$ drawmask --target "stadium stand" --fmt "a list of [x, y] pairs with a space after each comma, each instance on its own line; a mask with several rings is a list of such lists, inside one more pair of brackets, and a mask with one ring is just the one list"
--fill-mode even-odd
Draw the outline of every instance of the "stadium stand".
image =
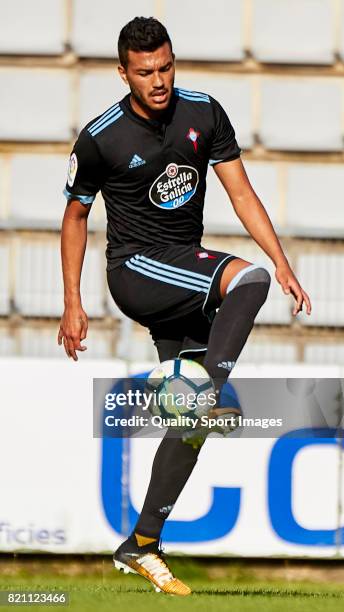
[[14, 336], [7, 328], [0, 328], [0, 356], [13, 356], [19, 353], [18, 352]]
[[7, 54], [25, 54], [32, 55], [39, 54], [48, 55], [59, 54], [63, 52], [65, 35], [64, 26], [64, 0], [31, 0], [27, 3], [20, 0], [1, 0], [0, 41], [0, 53]]
[[6, 182], [7, 174], [7, 170], [5, 160], [4, 158], [0, 156], [0, 228], [3, 219], [6, 218], [7, 214], [6, 206], [8, 203], [7, 192], [6, 194], [7, 186], [7, 180]]
[[65, 70], [58, 70], [4, 67], [0, 69], [0, 88], [1, 92], [0, 105], [0, 140], [7, 141], [15, 141], [58, 142], [69, 141], [72, 137], [71, 125], [72, 121], [72, 111], [70, 74]]
[[262, 143], [267, 149], [288, 151], [341, 151], [343, 144], [343, 129], [341, 115], [343, 103], [342, 85], [339, 79], [328, 80], [312, 77], [275, 78], [267, 77], [262, 79], [261, 86], [261, 122], [259, 130], [259, 136]]
[[37, 154], [13, 155], [10, 161], [10, 178], [11, 186], [9, 202], [9, 224], [16, 227], [27, 227], [59, 229], [61, 225], [61, 215], [63, 211], [63, 205], [61, 201], [61, 185], [65, 181], [66, 169], [66, 160], [65, 155]]
[[[41, 317], [58, 317], [63, 310], [63, 288], [61, 275], [60, 252], [57, 236], [49, 240], [35, 239], [21, 239], [15, 254], [15, 263], [16, 271], [15, 280], [14, 301], [16, 310], [24, 316]], [[89, 244], [86, 252], [84, 264], [84, 273], [82, 277], [81, 288], [83, 296], [83, 305], [90, 317], [101, 317], [105, 314], [103, 297], [104, 293], [103, 276], [98, 273], [102, 269], [101, 252], [97, 247], [93, 247]]]
[[[344, 276], [343, 157], [343, 89], [340, 75], [344, 69], [344, 1], [323, 0], [219, 0], [215, 7], [204, 0], [184, 0], [182, 20], [172, 0], [136, 0], [120, 5], [112, 0], [32, 0], [24, 4], [18, 0], [1, 0], [0, 45], [0, 306], [0, 355], [65, 356], [55, 340], [63, 303], [58, 234], [65, 203], [62, 193], [70, 149], [79, 130], [92, 118], [101, 113], [126, 93], [112, 60], [120, 27], [136, 14], [159, 16], [170, 30], [178, 60], [176, 85], [190, 89], [209, 92], [223, 104], [235, 127], [248, 175], [277, 229], [296, 271], [314, 302], [312, 318], [291, 316], [291, 299], [285, 297], [275, 281], [254, 332], [241, 358], [243, 363], [277, 362], [336, 363], [344, 361], [344, 325], [342, 280]], [[80, 359], [119, 356], [129, 359], [156, 359], [155, 349], [147, 332], [129, 321], [114, 304], [105, 284], [105, 212], [102, 197], [98, 194], [89, 218], [90, 234], [82, 282], [84, 307], [91, 320], [87, 351]], [[209, 169], [205, 217], [205, 246], [235, 253], [273, 269], [266, 256], [248, 239], [212, 169]]]
[[344, 17], [343, 4], [343, 0], [339, 3], [340, 12], [338, 16], [338, 27], [339, 39], [338, 54], [340, 59], [344, 61]]
[[[64, 358], [64, 353], [60, 346], [56, 342], [57, 333], [56, 326], [51, 326], [43, 328], [37, 326], [24, 326], [19, 330], [18, 339], [21, 355], [27, 357], [47, 357]], [[83, 355], [83, 359], [106, 359], [111, 357], [114, 334], [109, 330], [101, 330], [91, 329], [88, 335], [87, 342], [85, 341], [87, 348]]]
[[311, 322], [307, 316], [301, 315], [303, 325], [330, 326], [344, 326], [344, 286], [343, 282], [344, 260], [344, 253], [330, 254], [331, 253], [321, 254], [313, 253], [309, 254], [299, 255], [297, 262], [297, 274], [302, 278], [307, 279], [307, 284], [308, 290], [312, 296], [314, 306], [314, 310]]
[[305, 348], [304, 360], [306, 363], [323, 364], [342, 364], [344, 361], [344, 343], [339, 344], [331, 343], [322, 343], [309, 343]]
[[74, 51], [79, 55], [85, 57], [105, 57], [113, 58], [117, 53], [117, 40], [122, 25], [128, 22], [134, 15], [147, 16], [155, 15], [155, 4], [154, 0], [131, 0], [127, 2], [120, 3], [109, 0], [99, 0], [95, 2], [92, 0], [73, 0], [73, 16], [71, 42]]
[[241, 363], [276, 363], [285, 364], [294, 363], [297, 359], [297, 348], [295, 344], [287, 343], [273, 342], [272, 340], [263, 342], [253, 341], [247, 344], [244, 348], [240, 358]]
[[[54, 230], [59, 231], [65, 206], [65, 200], [61, 195], [61, 186], [65, 183], [68, 155], [59, 153], [25, 153], [0, 157], [0, 191], [3, 195], [0, 199], [0, 229]], [[104, 230], [106, 216], [103, 198], [98, 194], [92, 208], [88, 224], [90, 230]]]
[[7, 244], [0, 244], [0, 316], [7, 315], [10, 313], [10, 286], [9, 288], [10, 280], [10, 263], [9, 248]]
[[287, 176], [286, 203], [287, 217], [286, 221], [290, 232], [299, 235], [325, 237], [344, 237], [343, 212], [344, 190], [344, 169], [342, 164], [326, 164], [322, 163], [314, 164], [310, 163], [306, 164], [301, 163], [288, 165]]
[[[244, 15], [243, 6], [241, 0], [217, 0], [216, 7], [210, 2], [204, 2], [201, 12], [199, 0], [184, 0], [182, 7], [182, 17], [173, 0], [166, 0], [164, 8], [164, 20], [172, 38], [177, 57], [184, 60], [231, 61], [239, 61], [243, 59], [245, 54], [243, 33], [244, 33], [243, 19]], [[211, 45], [205, 44], [209, 37], [209, 31], [217, 31]]]
[[330, 64], [334, 61], [335, 37], [335, 4], [330, 0], [255, 0], [253, 4], [252, 51], [255, 58], [262, 62], [309, 64]]
[[[79, 113], [78, 120], [78, 130], [82, 129], [90, 120], [104, 112], [108, 108], [127, 94], [127, 89], [123, 82], [119, 77], [116, 70], [112, 69], [94, 70], [83, 71], [80, 77]], [[94, 97], [94, 91], [98, 93]]]

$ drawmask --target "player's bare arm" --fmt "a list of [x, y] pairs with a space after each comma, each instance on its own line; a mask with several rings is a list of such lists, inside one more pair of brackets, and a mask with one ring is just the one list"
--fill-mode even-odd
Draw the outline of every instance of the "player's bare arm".
[[295, 317], [305, 303], [307, 315], [311, 314], [311, 305], [310, 298], [300, 285], [288, 262], [268, 215], [262, 203], [253, 189], [248, 178], [240, 158], [235, 160], [216, 164], [214, 168], [217, 175], [228, 194], [237, 215], [251, 236], [272, 260], [276, 266], [275, 277], [280, 284], [285, 294], [293, 294], [296, 303], [292, 312]]
[[81, 305], [80, 284], [81, 273], [87, 240], [87, 218], [91, 207], [82, 204], [76, 200], [70, 200], [67, 205], [63, 219], [61, 235], [61, 251], [64, 287], [64, 300], [65, 308], [61, 320], [58, 335], [58, 344], [63, 344], [67, 355], [77, 361], [78, 359], [76, 351], [85, 351], [87, 346], [82, 346], [81, 342], [86, 338], [88, 325], [88, 318]]

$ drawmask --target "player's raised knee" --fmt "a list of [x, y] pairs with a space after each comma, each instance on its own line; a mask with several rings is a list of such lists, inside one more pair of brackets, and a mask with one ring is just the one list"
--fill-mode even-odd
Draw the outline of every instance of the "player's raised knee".
[[259, 266], [255, 264], [252, 264], [239, 271], [229, 284], [226, 291], [227, 294], [239, 287], [247, 285], [260, 283], [265, 288], [267, 293], [269, 289], [271, 281], [271, 277], [267, 269], [262, 266]]
[[271, 282], [271, 276], [267, 269], [261, 266], [258, 266], [254, 269], [247, 273], [250, 274], [251, 282], [256, 282], [265, 283], [267, 286], [267, 290], [269, 289]]
[[271, 278], [270, 274], [267, 269], [262, 266], [256, 266], [250, 271], [248, 271], [248, 282], [254, 284], [258, 288], [259, 286], [259, 291], [255, 293], [259, 302], [264, 303], [267, 297], [269, 290], [271, 282]]

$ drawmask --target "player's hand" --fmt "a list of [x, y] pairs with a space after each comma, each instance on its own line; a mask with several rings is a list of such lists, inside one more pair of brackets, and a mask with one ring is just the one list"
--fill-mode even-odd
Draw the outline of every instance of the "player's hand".
[[303, 306], [305, 303], [307, 316], [311, 314], [311, 302], [309, 297], [307, 293], [303, 290], [295, 276], [289, 265], [285, 265], [277, 266], [275, 274], [276, 279], [281, 286], [283, 291], [286, 295], [291, 294], [294, 296], [296, 302], [292, 313], [295, 317], [303, 308]]
[[61, 345], [63, 343], [67, 356], [72, 357], [75, 362], [79, 359], [75, 351], [83, 351], [87, 350], [87, 346], [81, 345], [81, 341], [85, 339], [87, 335], [88, 325], [88, 319], [87, 315], [81, 306], [76, 307], [66, 307], [61, 319], [58, 335], [58, 344]]

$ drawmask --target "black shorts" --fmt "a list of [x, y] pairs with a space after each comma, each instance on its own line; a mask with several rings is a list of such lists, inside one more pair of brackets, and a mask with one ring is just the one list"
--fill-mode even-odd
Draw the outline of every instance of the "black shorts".
[[194, 245], [174, 245], [161, 248], [156, 246], [143, 249], [124, 259], [120, 266], [107, 272], [108, 284], [113, 299], [124, 314], [149, 329], [158, 351], [161, 360], [181, 356], [192, 357], [194, 353], [206, 351], [212, 319], [221, 302], [220, 283], [222, 271], [235, 256]]

